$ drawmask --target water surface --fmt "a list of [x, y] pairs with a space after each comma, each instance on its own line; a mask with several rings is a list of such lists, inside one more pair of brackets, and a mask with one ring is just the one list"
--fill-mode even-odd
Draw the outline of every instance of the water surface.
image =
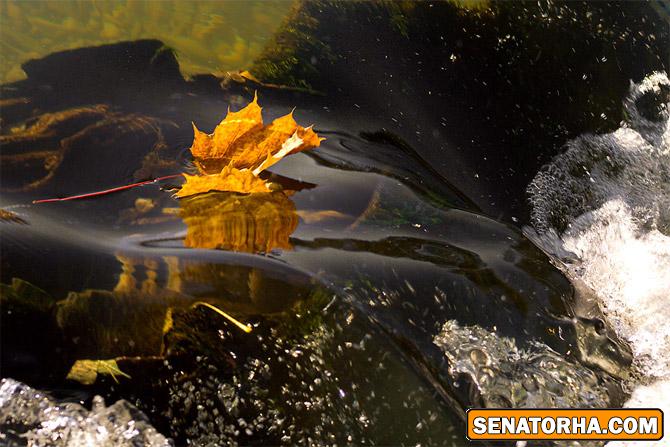
[[[0, 206], [16, 217], [2, 223], [2, 378], [0, 424], [10, 442], [117, 442], [185, 445], [260, 444], [340, 444], [465, 445], [463, 416], [467, 407], [589, 407], [622, 406], [638, 374], [626, 336], [601, 313], [591, 277], [570, 275], [563, 264], [572, 245], [547, 244], [536, 200], [527, 206], [524, 188], [571, 134], [605, 129], [615, 117], [584, 119], [619, 110], [629, 84], [608, 90], [594, 78], [610, 51], [621, 56], [631, 49], [572, 49], [599, 56], [585, 69], [585, 84], [570, 91], [562, 78], [541, 73], [553, 64], [566, 68], [573, 60], [529, 51], [571, 28], [546, 20], [543, 14], [591, 33], [589, 10], [613, 27], [660, 27], [655, 11], [626, 6], [622, 19], [606, 7], [556, 5], [545, 11], [524, 3], [516, 20], [538, 25], [537, 35], [513, 27], [527, 44], [515, 47], [505, 27], [485, 34], [489, 21], [505, 23], [506, 5], [474, 10], [445, 3], [432, 10], [436, 16], [474, 29], [448, 33], [430, 16], [429, 6], [341, 5], [309, 3], [302, 9], [316, 17], [308, 28], [330, 46], [304, 64], [333, 64], [316, 81], [299, 68], [281, 81], [274, 79], [285, 67], [275, 67], [265, 83], [208, 74], [184, 78], [184, 64], [158, 40], [143, 40], [51, 54], [23, 65], [28, 79], [2, 85], [2, 194]], [[296, 107], [295, 118], [327, 138], [317, 150], [288, 157], [270, 170], [275, 192], [252, 195], [216, 192], [179, 200], [173, 197], [182, 180], [170, 179], [94, 199], [33, 205], [31, 200], [85, 193], [193, 169], [189, 149], [193, 122], [209, 133], [230, 107], [237, 111], [258, 90], [266, 123]], [[494, 94], [473, 67], [485, 54], [518, 54], [518, 66], [533, 66], [533, 82], [512, 82], [520, 67], [501, 63], [495, 70], [510, 89]], [[540, 100], [515, 94], [522, 85], [548, 86], [573, 98], [574, 120], [537, 109]], [[370, 22], [371, 14], [380, 14], [374, 28], [396, 38], [398, 51], [394, 54], [375, 43], [332, 38]], [[71, 369], [78, 360], [114, 360], [122, 374], [99, 371], [90, 383], [72, 380]], [[632, 70], [646, 74], [664, 62], [650, 45]], [[215, 306], [253, 328], [249, 334], [202, 303]], [[557, 215], [564, 208], [548, 204], [546, 214], [567, 222], [584, 212]], [[611, 77], [634, 76], [624, 62]], [[330, 60], [327, 53], [342, 47], [341, 57]], [[523, 235], [522, 224], [535, 224], [535, 230]], [[297, 46], [296, 57], [315, 49]], [[586, 92], [592, 83], [599, 86], [595, 97]], [[560, 119], [553, 131], [541, 126]]]

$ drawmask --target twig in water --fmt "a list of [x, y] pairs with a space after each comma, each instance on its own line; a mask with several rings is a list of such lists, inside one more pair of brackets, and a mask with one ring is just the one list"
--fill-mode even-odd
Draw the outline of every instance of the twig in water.
[[82, 199], [105, 195], [149, 184], [168, 179], [180, 177], [183, 174], [175, 174], [161, 177], [154, 179], [145, 181], [122, 186], [100, 191], [61, 198], [55, 198], [35, 200], [31, 203], [35, 204], [66, 201]]
[[234, 324], [239, 328], [245, 332], [249, 334], [252, 330], [251, 326], [246, 324], [242, 323], [223, 311], [212, 305], [208, 303], [204, 302], [196, 302], [191, 306], [192, 308], [198, 306], [204, 306], [216, 312], [224, 317]]

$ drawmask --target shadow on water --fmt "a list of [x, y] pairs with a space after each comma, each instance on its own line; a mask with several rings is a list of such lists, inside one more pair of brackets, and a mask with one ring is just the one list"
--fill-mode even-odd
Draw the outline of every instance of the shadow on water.
[[[516, 227], [490, 217], [499, 210], [483, 205], [468, 183], [427, 161], [432, 157], [373, 117], [350, 127], [349, 105], [299, 91], [230, 82], [222, 88], [212, 75], [183, 80], [173, 53], [161, 51], [162, 42], [147, 40], [59, 53], [26, 64], [27, 80], [2, 86], [2, 206], [27, 224], [2, 222], [2, 375], [45, 390], [61, 401], [88, 401], [97, 393], [110, 401], [124, 399], [141, 409], [155, 428], [178, 443], [217, 444], [465, 444], [462, 415], [468, 406], [617, 406], [626, 398], [620, 382], [628, 373], [630, 352], [601, 321], [597, 306], [588, 306], [568, 281]], [[172, 197], [178, 178], [91, 200], [29, 206], [32, 199], [77, 194], [192, 169], [188, 155], [193, 120], [203, 129], [212, 129], [230, 103], [234, 109], [248, 101], [257, 88], [267, 116], [279, 116], [295, 105], [298, 121], [314, 122], [326, 141], [310, 154], [297, 154], [272, 167], [273, 192], [253, 195], [210, 193], [181, 201]], [[83, 385], [70, 371], [77, 360], [112, 360], [124, 375], [93, 371], [93, 380]], [[211, 304], [254, 328], [250, 333], [200, 303]], [[33, 429], [2, 414], [2, 424], [17, 433]]]

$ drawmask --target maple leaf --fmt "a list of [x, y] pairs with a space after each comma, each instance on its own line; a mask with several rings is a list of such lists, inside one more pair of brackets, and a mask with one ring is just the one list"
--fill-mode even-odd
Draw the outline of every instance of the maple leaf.
[[[252, 102], [238, 112], [228, 111], [227, 115], [216, 127], [212, 135], [201, 132], [193, 123], [194, 133], [194, 140], [190, 149], [200, 175], [176, 174], [163, 176], [153, 179], [94, 192], [63, 197], [34, 200], [33, 203], [42, 203], [66, 201], [100, 196], [184, 175], [186, 181], [175, 197], [181, 198], [211, 191], [247, 193], [269, 192], [275, 188], [270, 188], [261, 173], [288, 155], [318, 147], [323, 139], [314, 132], [311, 126], [306, 128], [299, 126], [292, 116], [293, 112], [276, 119], [266, 127], [263, 123], [261, 110], [256, 93]], [[142, 173], [167, 166], [164, 161], [151, 154], [143, 160], [143, 167], [137, 172]], [[139, 129], [153, 128], [154, 122], [148, 119], [132, 118], [138, 122], [132, 124]], [[0, 218], [7, 218], [7, 213], [0, 214]]]
[[232, 163], [222, 169], [218, 174], [204, 175], [195, 175], [183, 174], [186, 180], [181, 189], [176, 193], [176, 197], [181, 198], [190, 196], [215, 190], [244, 193], [270, 192], [266, 182], [254, 175], [249, 169], [241, 170], [233, 167]]
[[207, 134], [201, 131], [193, 124], [194, 132], [194, 140], [190, 149], [200, 175], [185, 175], [187, 181], [176, 197], [184, 197], [213, 190], [247, 193], [270, 191], [267, 187], [257, 176], [263, 171], [289, 155], [319, 146], [322, 140], [311, 127], [305, 128], [297, 124], [291, 112], [275, 120], [267, 126], [263, 124], [261, 108], [258, 104], [257, 95], [254, 95], [254, 100], [238, 112], [229, 111], [224, 119], [217, 125], [212, 134]]
[[[310, 127], [306, 128], [299, 126], [292, 116], [293, 112], [276, 119], [269, 126], [264, 126], [260, 107], [255, 94], [253, 101], [238, 112], [229, 111], [223, 121], [218, 124], [212, 134], [202, 132], [194, 125], [194, 140], [190, 150], [195, 159], [195, 163], [202, 174], [218, 173], [224, 167], [232, 163], [233, 167], [240, 169], [246, 168], [255, 171], [272, 158], [279, 160], [284, 156], [319, 146], [322, 139]], [[262, 169], [270, 166], [266, 164]]]

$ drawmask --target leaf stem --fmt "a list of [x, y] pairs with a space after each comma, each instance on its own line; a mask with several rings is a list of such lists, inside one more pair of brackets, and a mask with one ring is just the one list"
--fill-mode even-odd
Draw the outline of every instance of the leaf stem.
[[45, 203], [66, 201], [82, 199], [105, 195], [149, 184], [168, 179], [175, 178], [182, 176], [184, 174], [172, 174], [174, 175], [169, 175], [150, 180], [140, 182], [95, 192], [77, 195], [61, 198], [54, 198], [35, 200], [31, 203], [36, 204]]

